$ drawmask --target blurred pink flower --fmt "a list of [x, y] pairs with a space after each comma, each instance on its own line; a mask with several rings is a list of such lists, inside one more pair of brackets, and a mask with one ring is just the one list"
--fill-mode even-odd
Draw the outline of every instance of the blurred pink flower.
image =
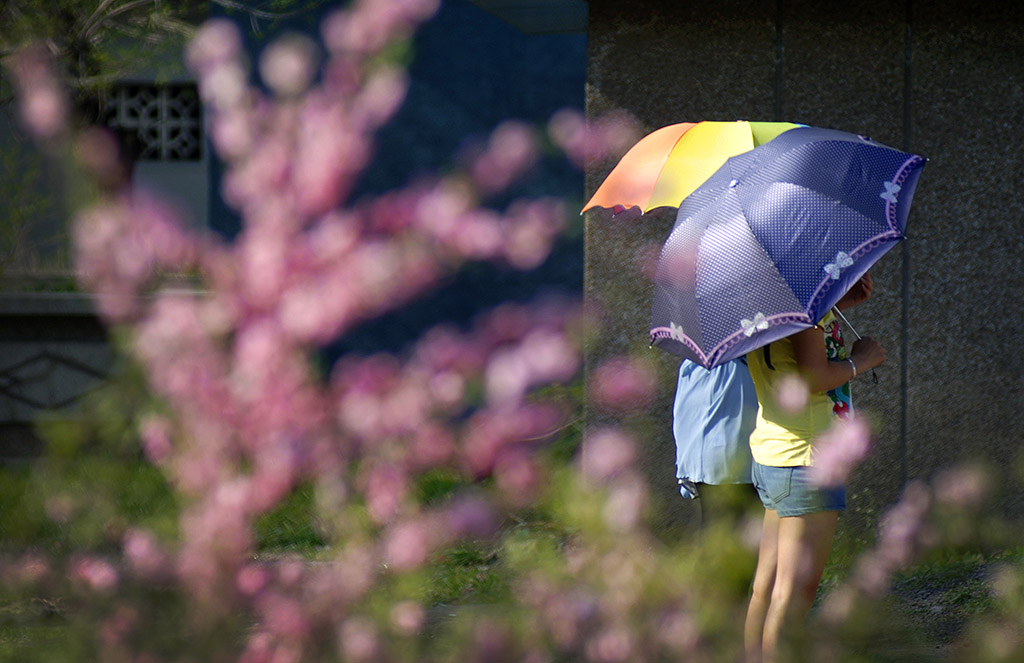
[[145, 457], [156, 465], [160, 465], [170, 457], [175, 448], [171, 441], [172, 424], [164, 417], [153, 415], [147, 415], [139, 425], [139, 433], [142, 440], [142, 449], [145, 453]]
[[525, 270], [538, 268], [548, 256], [554, 239], [563, 230], [566, 211], [564, 203], [560, 200], [552, 199], [537, 199], [527, 203], [520, 201], [511, 205], [506, 214], [512, 225], [505, 233], [505, 238], [503, 246], [505, 259], [515, 268]]
[[316, 72], [317, 47], [313, 41], [307, 37], [296, 34], [290, 34], [280, 38], [262, 51], [259, 61], [260, 74], [265, 84], [280, 97], [294, 97], [306, 91]]
[[358, 54], [372, 53], [382, 49], [391, 39], [402, 39], [408, 37], [417, 24], [431, 17], [437, 10], [440, 0], [361, 0], [345, 10], [329, 15], [322, 25], [322, 38], [333, 52], [340, 55], [351, 53]]
[[933, 534], [926, 520], [932, 505], [932, 496], [927, 486], [919, 482], [912, 482], [906, 488], [900, 501], [886, 512], [881, 521], [879, 539], [874, 549], [863, 555], [858, 561], [853, 574], [853, 585], [870, 597], [879, 598], [885, 595], [889, 590], [893, 574], [909, 565], [918, 552], [932, 543]]
[[269, 575], [266, 569], [259, 565], [255, 564], [247, 564], [238, 571], [235, 584], [239, 592], [246, 596], [254, 596], [259, 593], [267, 586]]
[[456, 452], [456, 448], [454, 435], [445, 427], [431, 423], [426, 423], [414, 432], [410, 445], [408, 459], [413, 470], [420, 470], [438, 467], [444, 465], [450, 461]]
[[0, 568], [0, 576], [6, 584], [14, 585], [34, 585], [46, 579], [52, 571], [50, 560], [39, 553], [31, 552], [22, 555], [11, 562], [5, 563]]
[[443, 524], [438, 534], [444, 534], [448, 536], [482, 539], [492, 536], [498, 524], [496, 515], [490, 504], [481, 497], [461, 497], [445, 508]]
[[656, 389], [656, 377], [653, 369], [648, 363], [629, 356], [618, 356], [602, 362], [594, 371], [591, 378], [590, 397], [597, 406], [610, 412], [625, 413], [641, 410], [649, 406], [654, 397]]
[[794, 374], [788, 374], [780, 378], [775, 396], [777, 405], [785, 412], [791, 414], [796, 414], [804, 410], [808, 403], [810, 394], [806, 381]]
[[119, 580], [119, 574], [109, 561], [101, 558], [89, 556], [80, 556], [72, 561], [70, 567], [70, 576], [74, 579], [82, 582], [92, 590], [106, 593], [114, 589]]
[[388, 121], [398, 109], [405, 98], [409, 83], [407, 75], [403, 70], [392, 67], [380, 67], [371, 74], [352, 103], [352, 121], [355, 126], [371, 130], [377, 129]]
[[541, 482], [541, 470], [527, 451], [521, 449], [502, 453], [496, 463], [494, 471], [496, 483], [499, 489], [505, 497], [513, 506], [524, 507], [535, 501]]
[[66, 130], [69, 119], [69, 109], [67, 97], [55, 70], [55, 64], [43, 46], [37, 44], [16, 52], [10, 58], [8, 63], [20, 100], [20, 112], [24, 125], [36, 138], [44, 141], [54, 139]]
[[677, 655], [692, 654], [700, 641], [701, 630], [694, 615], [688, 611], [680, 609], [665, 615], [656, 629], [657, 637], [669, 650]]
[[596, 483], [602, 483], [625, 472], [631, 468], [636, 455], [636, 442], [630, 435], [618, 429], [607, 428], [586, 433], [580, 454], [581, 472], [585, 478]]
[[934, 497], [938, 503], [959, 508], [975, 509], [979, 507], [991, 493], [993, 478], [983, 466], [971, 464], [945, 469], [932, 481]]
[[636, 646], [632, 630], [624, 625], [617, 625], [604, 629], [587, 642], [585, 649], [587, 660], [593, 663], [623, 663], [634, 660], [634, 651]]
[[203, 24], [193, 37], [186, 50], [186, 60], [191, 67], [201, 69], [235, 59], [241, 52], [242, 43], [238, 29], [232, 20], [226, 19], [211, 19]]
[[820, 486], [837, 486], [843, 484], [848, 478], [850, 474], [868, 454], [871, 444], [871, 433], [869, 425], [863, 417], [853, 417], [847, 420], [837, 419], [829, 430], [815, 441], [813, 464], [811, 468], [811, 479]]
[[554, 143], [562, 149], [573, 163], [582, 168], [592, 161], [600, 160], [621, 156], [639, 137], [638, 127], [632, 118], [622, 114], [612, 114], [588, 121], [580, 112], [574, 109], [563, 109], [553, 114], [548, 124], [548, 133]]
[[125, 557], [134, 571], [142, 577], [149, 580], [166, 579], [171, 569], [170, 558], [158, 543], [151, 533], [138, 529], [131, 529], [126, 532], [123, 542], [123, 549]]
[[470, 171], [478, 187], [486, 193], [495, 193], [503, 190], [534, 165], [538, 156], [537, 140], [531, 128], [524, 123], [515, 121], [505, 121], [494, 130], [482, 152], [474, 156], [470, 165]]
[[376, 523], [385, 523], [391, 521], [397, 514], [408, 493], [408, 484], [406, 476], [399, 468], [392, 464], [382, 464], [371, 468], [364, 476], [363, 481], [365, 485], [364, 491], [369, 515]]
[[383, 561], [389, 566], [398, 571], [408, 571], [416, 568], [425, 563], [433, 548], [433, 538], [436, 533], [431, 531], [431, 524], [424, 520], [418, 521], [414, 520], [398, 523], [390, 528], [384, 539], [383, 554]]
[[622, 534], [635, 530], [639, 525], [648, 501], [647, 489], [643, 482], [636, 476], [628, 476], [619, 478], [609, 489], [607, 499], [602, 512], [605, 522], [613, 531]]
[[273, 591], [262, 593], [256, 601], [263, 617], [262, 626], [274, 635], [291, 640], [299, 640], [307, 636], [311, 627], [306, 617], [301, 603], [295, 599]]
[[424, 627], [426, 620], [426, 612], [420, 604], [409, 600], [403, 600], [395, 603], [392, 607], [389, 614], [389, 621], [396, 631], [402, 635], [411, 636], [418, 634]]
[[374, 623], [366, 617], [354, 616], [345, 620], [339, 630], [338, 638], [341, 651], [346, 660], [355, 663], [360, 663], [366, 661], [376, 661], [381, 644], [378, 631]]

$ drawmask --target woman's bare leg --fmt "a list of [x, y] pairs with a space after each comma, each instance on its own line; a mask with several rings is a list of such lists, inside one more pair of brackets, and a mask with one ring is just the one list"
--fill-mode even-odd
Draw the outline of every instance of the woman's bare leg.
[[778, 526], [777, 559], [775, 576], [770, 603], [764, 621], [763, 646], [763, 660], [767, 663], [774, 661], [781, 639], [790, 634], [790, 628], [799, 628], [813, 604], [821, 577], [831, 549], [839, 512], [827, 511], [809, 514], [804, 516], [780, 518]]
[[765, 510], [757, 564], [753, 585], [753, 589], [746, 617], [744, 631], [744, 640], [747, 663], [758, 663], [761, 659], [762, 643], [765, 619], [769, 606], [775, 580], [778, 552], [779, 519], [775, 510]]

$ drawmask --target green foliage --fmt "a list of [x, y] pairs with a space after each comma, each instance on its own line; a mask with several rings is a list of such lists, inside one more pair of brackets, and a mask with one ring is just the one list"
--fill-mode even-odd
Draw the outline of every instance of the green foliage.
[[323, 525], [318, 522], [314, 486], [307, 483], [295, 489], [286, 500], [279, 504], [276, 508], [260, 517], [256, 524], [257, 549], [260, 554], [297, 554], [307, 557], [313, 556], [325, 546], [327, 542], [323, 532]]

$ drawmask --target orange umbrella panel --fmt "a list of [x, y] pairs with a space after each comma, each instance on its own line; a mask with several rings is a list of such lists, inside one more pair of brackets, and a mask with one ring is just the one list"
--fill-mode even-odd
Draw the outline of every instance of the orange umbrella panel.
[[676, 207], [725, 163], [726, 159], [748, 151], [786, 131], [803, 125], [778, 122], [706, 122], [680, 123], [661, 128], [642, 138], [627, 152], [609, 174], [582, 211], [597, 207], [612, 209], [638, 207], [644, 212], [663, 206]]

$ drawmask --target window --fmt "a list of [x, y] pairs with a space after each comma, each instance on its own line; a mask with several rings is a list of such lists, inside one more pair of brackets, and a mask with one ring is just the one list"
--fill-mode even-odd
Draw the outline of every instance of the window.
[[108, 126], [136, 132], [139, 148], [139, 159], [145, 161], [199, 161], [202, 156], [202, 130], [201, 107], [196, 86], [190, 83], [162, 85], [129, 83], [116, 85], [106, 107], [105, 121]]

